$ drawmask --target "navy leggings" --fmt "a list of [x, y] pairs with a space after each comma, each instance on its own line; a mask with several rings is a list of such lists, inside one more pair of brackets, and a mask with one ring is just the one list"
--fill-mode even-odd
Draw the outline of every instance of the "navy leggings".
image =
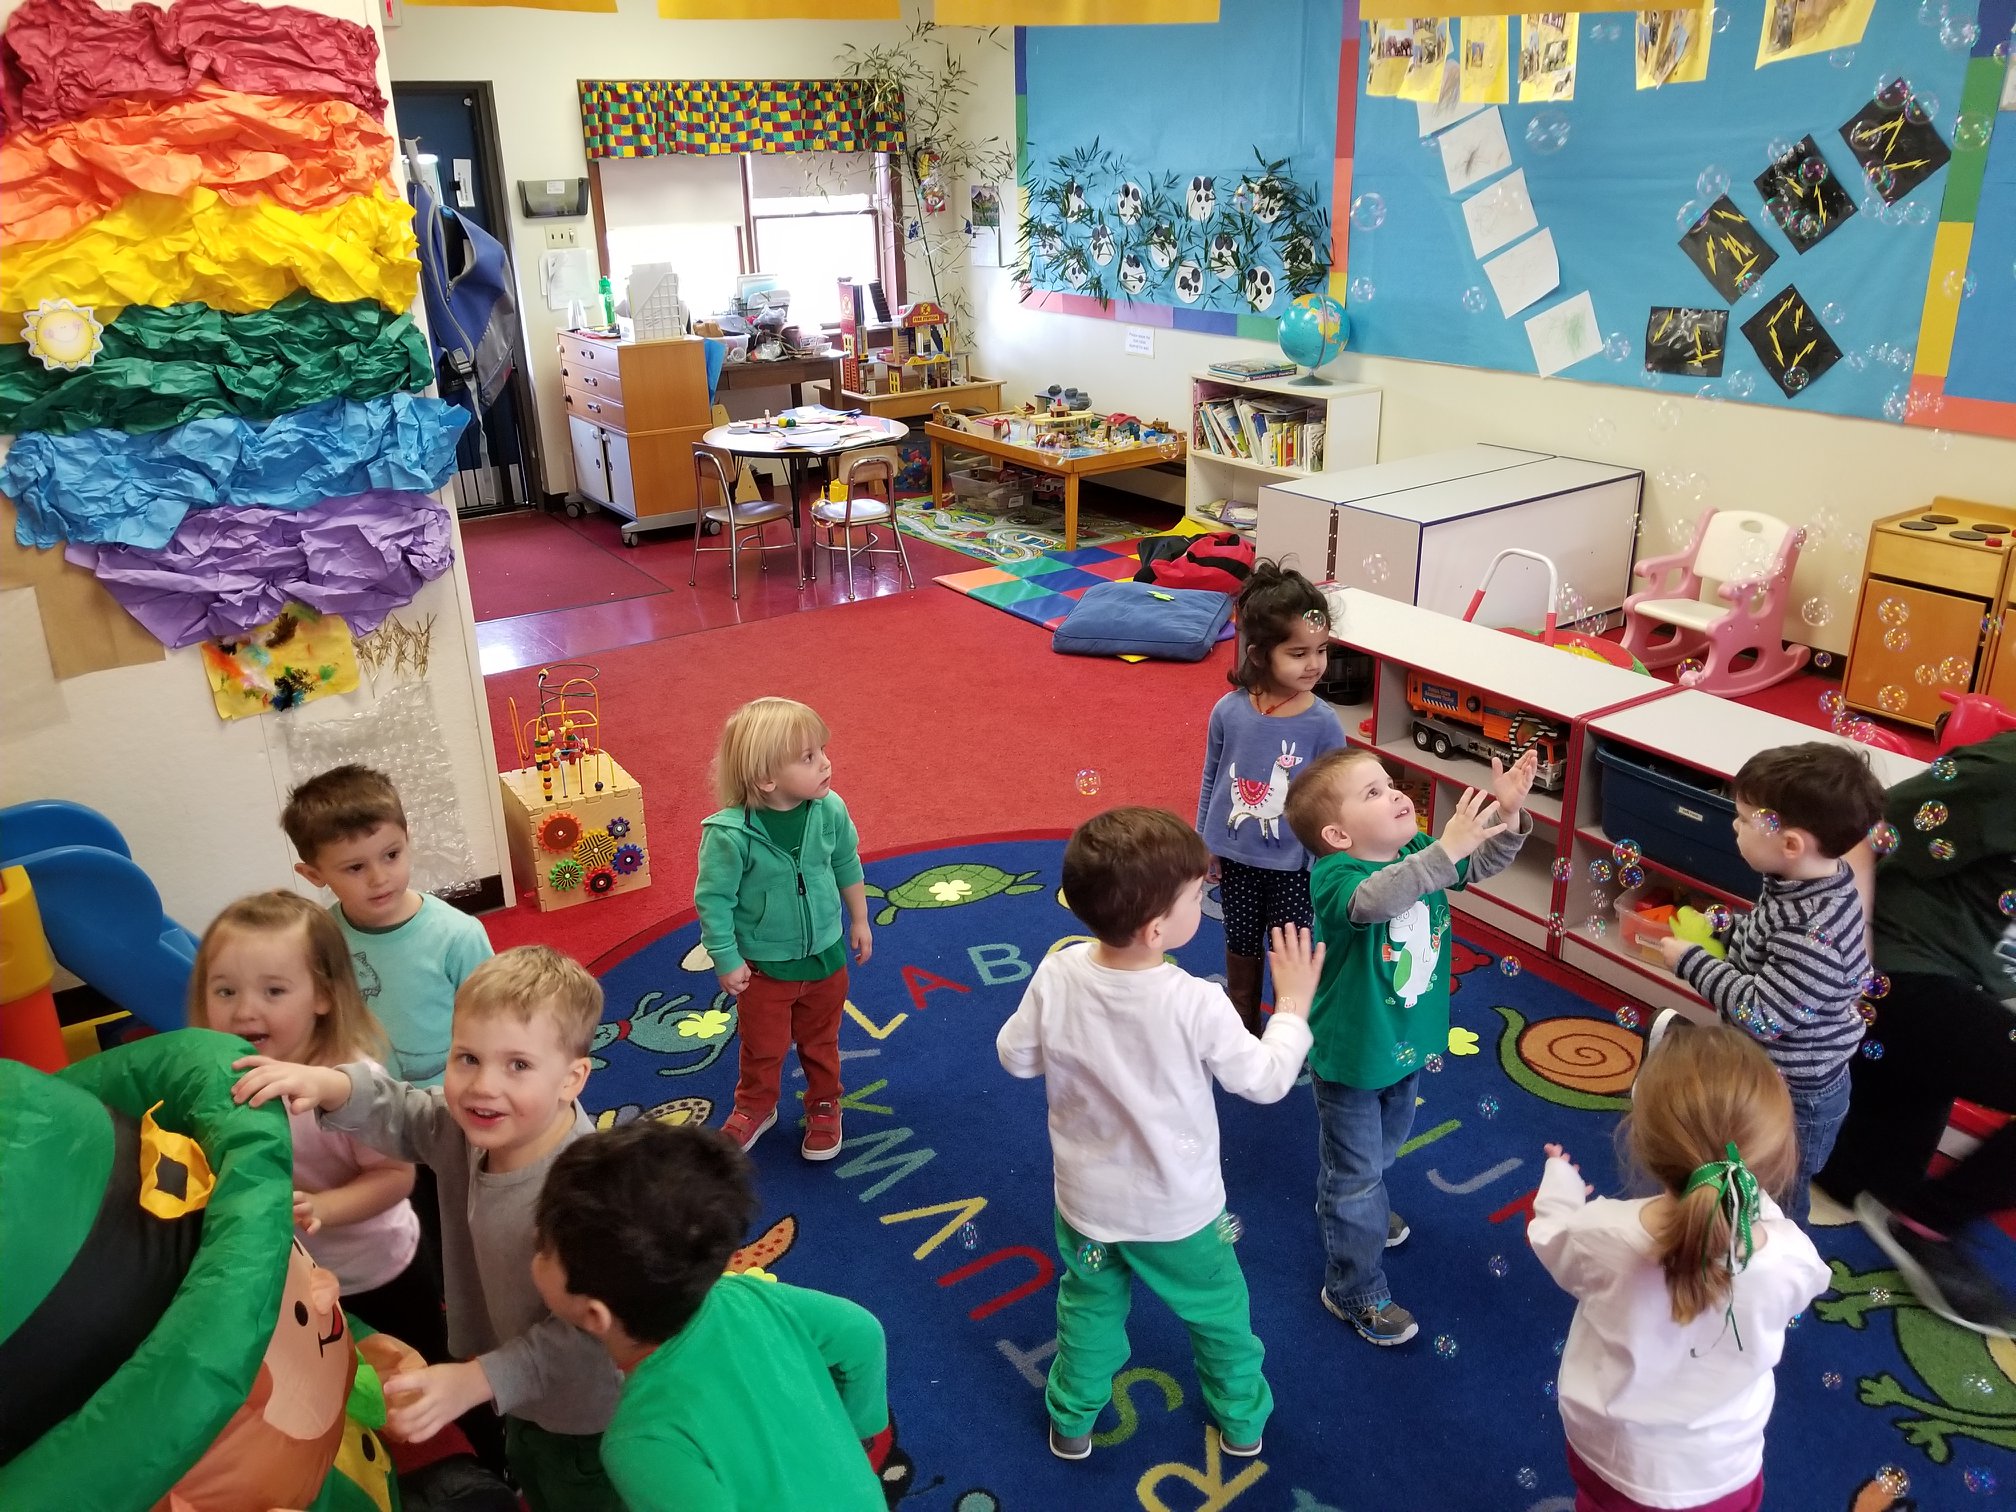
[[1268, 931], [1275, 925], [1297, 924], [1313, 930], [1313, 914], [1307, 869], [1277, 870], [1220, 857], [1220, 896], [1229, 953], [1256, 958], [1265, 954]]

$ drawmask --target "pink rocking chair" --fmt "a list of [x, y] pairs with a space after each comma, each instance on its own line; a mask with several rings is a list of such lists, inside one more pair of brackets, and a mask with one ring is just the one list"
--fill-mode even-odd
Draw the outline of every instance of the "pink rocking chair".
[[[1625, 600], [1623, 647], [1653, 670], [1698, 657], [1702, 665], [1681, 675], [1682, 684], [1720, 695], [1747, 695], [1796, 674], [1809, 658], [1808, 647], [1783, 642], [1782, 627], [1798, 552], [1806, 533], [1771, 516], [1755, 512], [1711, 509], [1703, 512], [1685, 550], [1639, 561], [1632, 572], [1651, 586]], [[1713, 598], [1701, 597], [1704, 582], [1716, 585]]]

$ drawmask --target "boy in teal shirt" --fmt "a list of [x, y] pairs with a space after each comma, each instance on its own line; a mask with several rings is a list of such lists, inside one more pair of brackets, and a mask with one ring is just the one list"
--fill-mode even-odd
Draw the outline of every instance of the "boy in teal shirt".
[[601, 1445], [602, 1465], [630, 1512], [763, 1512], [814, 1505], [829, 1512], [883, 1512], [886, 1501], [864, 1445], [887, 1428], [886, 1345], [880, 1322], [858, 1304], [754, 1274], [723, 1274], [756, 1211], [746, 1157], [715, 1131], [642, 1120], [576, 1141], [553, 1162], [538, 1201], [533, 1280], [551, 1313], [598, 1339], [628, 1379]]
[[1419, 830], [1412, 802], [1393, 782], [1375, 753], [1356, 747], [1318, 758], [1290, 784], [1285, 813], [1293, 831], [1314, 857], [1311, 885], [1317, 937], [1328, 949], [1308, 1020], [1314, 1043], [1309, 1059], [1320, 1127], [1318, 1212], [1327, 1261], [1322, 1304], [1372, 1344], [1403, 1344], [1419, 1330], [1413, 1315], [1393, 1301], [1382, 1264], [1383, 1251], [1406, 1240], [1410, 1229], [1389, 1207], [1383, 1176], [1411, 1131], [1421, 1059], [1442, 1051], [1449, 1033], [1449, 889], [1493, 875], [1511, 862], [1532, 822], [1522, 811], [1538, 765], [1531, 749], [1507, 771], [1494, 760], [1491, 791], [1466, 790], [1436, 841]]

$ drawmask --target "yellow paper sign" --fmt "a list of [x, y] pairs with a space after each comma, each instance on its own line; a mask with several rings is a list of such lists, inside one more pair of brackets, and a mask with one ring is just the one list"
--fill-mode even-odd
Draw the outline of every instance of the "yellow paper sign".
[[1636, 88], [1640, 90], [1659, 88], [1666, 84], [1702, 81], [1707, 72], [1712, 32], [1712, 5], [1693, 8], [1642, 10], [1637, 15], [1635, 30]]
[[1856, 46], [1862, 40], [1875, 0], [1777, 0], [1765, 6], [1756, 66], [1760, 68], [1774, 62]]
[[1366, 94], [1375, 97], [1392, 97], [1397, 95], [1405, 77], [1412, 53], [1412, 26], [1406, 23], [1367, 23], [1366, 57], [1369, 61]]
[[205, 671], [219, 716], [227, 720], [290, 709], [306, 702], [354, 690], [360, 681], [348, 623], [336, 615], [324, 616], [302, 605], [290, 605], [281, 615], [240, 638], [205, 643], [202, 648]]
[[1401, 98], [1419, 102], [1434, 102], [1439, 98], [1447, 61], [1451, 50], [1451, 37], [1448, 20], [1431, 17], [1415, 17], [1411, 25], [1411, 53], [1398, 93]]
[[1459, 99], [1466, 103], [1496, 104], [1509, 103], [1509, 16], [1465, 17], [1459, 22], [1460, 54]]
[[1574, 98], [1579, 31], [1579, 13], [1562, 11], [1521, 14], [1520, 83], [1519, 101], [1523, 104], [1569, 101]]

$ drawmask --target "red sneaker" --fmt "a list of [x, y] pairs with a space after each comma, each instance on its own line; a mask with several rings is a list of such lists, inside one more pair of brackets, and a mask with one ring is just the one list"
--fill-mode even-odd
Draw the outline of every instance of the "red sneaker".
[[807, 1117], [807, 1130], [801, 1146], [801, 1153], [806, 1160], [823, 1161], [832, 1159], [838, 1154], [842, 1141], [842, 1118], [839, 1104], [832, 1100], [823, 1100], [809, 1105]]
[[756, 1115], [738, 1107], [732, 1111], [722, 1126], [722, 1133], [746, 1152], [751, 1149], [761, 1135], [773, 1126], [777, 1120], [777, 1112], [774, 1105], [766, 1114]]

